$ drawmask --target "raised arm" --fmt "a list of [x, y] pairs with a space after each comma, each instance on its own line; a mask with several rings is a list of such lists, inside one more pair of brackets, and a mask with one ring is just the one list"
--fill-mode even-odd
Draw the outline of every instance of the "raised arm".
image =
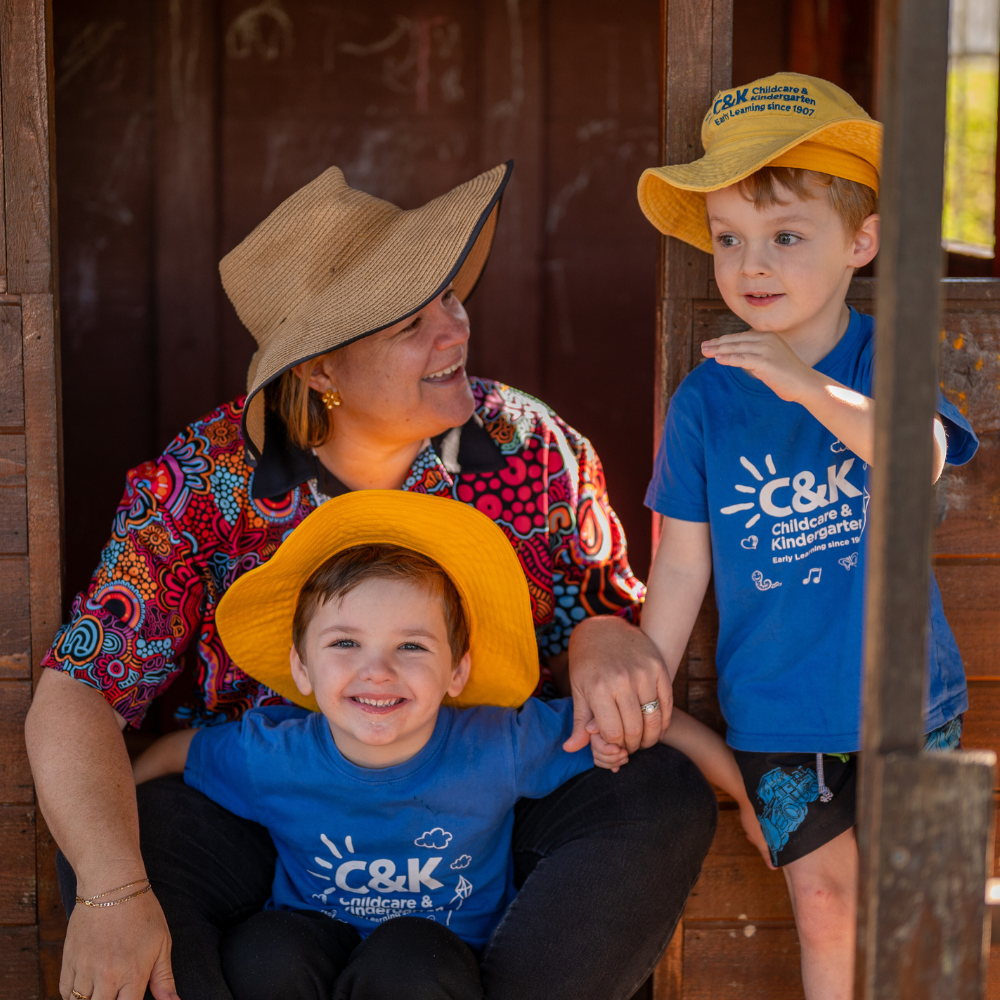
[[[46, 669], [42, 674], [25, 723], [25, 736], [39, 803], [51, 832], [77, 875], [77, 895], [87, 898], [147, 877], [139, 846], [138, 818], [132, 772], [121, 731], [125, 723], [98, 691], [58, 671]], [[170, 966], [170, 936], [162, 910], [152, 891], [114, 907], [93, 908], [77, 904], [69, 919], [59, 991], [67, 998], [72, 988], [85, 995], [98, 994], [123, 1000], [142, 1000], [147, 981], [156, 1000], [177, 998]]]

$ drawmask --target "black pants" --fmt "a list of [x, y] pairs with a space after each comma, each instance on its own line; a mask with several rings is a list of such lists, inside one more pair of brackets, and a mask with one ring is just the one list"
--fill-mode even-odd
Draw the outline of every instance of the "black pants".
[[[492, 1000], [627, 1000], [647, 978], [666, 947], [712, 839], [716, 822], [715, 798], [706, 781], [686, 757], [670, 747], [660, 745], [635, 754], [618, 774], [596, 768], [578, 776], [545, 798], [518, 802], [514, 830], [515, 883], [520, 891], [482, 952], [480, 974], [484, 995]], [[141, 845], [147, 871], [166, 916], [173, 939], [172, 961], [178, 992], [184, 1000], [231, 1000], [219, 955], [224, 933], [261, 910], [270, 893], [276, 853], [266, 829], [233, 815], [175, 777], [153, 781], [138, 787]], [[75, 896], [75, 877], [64, 861], [60, 869], [60, 884], [68, 910]], [[411, 993], [412, 998], [449, 997], [449, 993]]]
[[235, 1000], [398, 1000], [409, 997], [431, 1000], [483, 1000], [477, 959], [471, 950], [447, 927], [424, 918], [402, 917], [384, 922], [362, 942], [354, 927], [315, 911], [261, 911], [227, 932], [222, 938], [221, 955], [223, 973]]

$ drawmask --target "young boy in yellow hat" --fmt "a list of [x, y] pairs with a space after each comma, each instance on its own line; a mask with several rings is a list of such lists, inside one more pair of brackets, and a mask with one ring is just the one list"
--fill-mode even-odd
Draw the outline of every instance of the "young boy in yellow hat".
[[[268, 563], [236, 580], [219, 605], [217, 624], [226, 647], [242, 668], [303, 708], [280, 706], [251, 710], [237, 723], [168, 735], [135, 763], [136, 781], [183, 770], [186, 781], [231, 811], [268, 827], [279, 855], [267, 909], [229, 931], [221, 945], [222, 972], [236, 1000], [263, 998], [482, 998], [477, 959], [514, 894], [511, 846], [514, 802], [521, 797], [542, 797], [594, 764], [590, 749], [567, 753], [561, 746], [574, 727], [570, 699], [545, 703], [529, 697], [539, 676], [527, 583], [510, 543], [494, 523], [468, 506], [434, 496], [398, 491], [358, 491], [328, 501], [294, 531]], [[674, 721], [670, 742], [684, 750], [696, 736], [695, 760], [716, 783], [738, 792], [741, 779], [721, 740], [690, 717]], [[611, 768], [624, 762], [624, 753], [608, 747], [600, 759]], [[747, 823], [765, 850], [751, 811]]]
[[[671, 401], [646, 503], [665, 517], [641, 623], [675, 671], [713, 571], [719, 613], [718, 692], [732, 748], [776, 865], [785, 872], [799, 931], [805, 992], [809, 1000], [846, 998], [852, 995], [857, 856], [853, 829], [861, 694], [862, 618], [869, 466], [874, 454], [873, 321], [844, 304], [851, 278], [878, 251], [881, 129], [844, 91], [826, 81], [790, 72], [719, 93], [703, 119], [701, 160], [644, 171], [637, 192], [642, 210], [658, 229], [714, 255], [715, 280], [726, 303], [749, 329], [702, 342], [703, 361], [681, 384]], [[957, 747], [967, 698], [962, 661], [933, 584], [925, 728], [929, 748]], [[977, 437], [957, 409], [940, 396], [932, 429], [936, 480], [945, 462], [962, 465], [977, 451]]]

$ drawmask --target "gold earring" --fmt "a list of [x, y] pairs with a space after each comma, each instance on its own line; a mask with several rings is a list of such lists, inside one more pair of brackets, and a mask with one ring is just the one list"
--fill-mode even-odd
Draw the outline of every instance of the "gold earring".
[[322, 395], [322, 400], [329, 411], [342, 405], [342, 399], [338, 391], [332, 388], [328, 388]]

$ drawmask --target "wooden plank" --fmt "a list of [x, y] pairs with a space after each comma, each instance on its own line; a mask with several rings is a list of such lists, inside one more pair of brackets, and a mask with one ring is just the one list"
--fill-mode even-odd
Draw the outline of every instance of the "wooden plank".
[[26, 487], [22, 485], [0, 487], [0, 553], [14, 555], [27, 554], [27, 526]]
[[775, 925], [739, 921], [719, 926], [706, 926], [700, 922], [686, 923], [684, 943], [684, 981], [683, 1000], [776, 1000], [797, 1000], [803, 996], [799, 971], [799, 946], [795, 927], [786, 923]]
[[1000, 683], [992, 680], [969, 680], [969, 699], [970, 705], [964, 717], [963, 748], [970, 750], [989, 750], [1000, 753]]
[[4, 861], [0, 869], [0, 925], [33, 925], [36, 921], [35, 834], [35, 808], [4, 805], [0, 807], [0, 841], [4, 846]]
[[[499, 227], [488, 267], [469, 307], [474, 329], [469, 352], [474, 371], [482, 371], [534, 394], [541, 394], [543, 387], [543, 330], [546, 270], [543, 258], [545, 243], [545, 136], [544, 65], [545, 13], [539, 0], [514, 4], [498, 0], [488, 0], [480, 6], [481, 139], [480, 170], [513, 158], [516, 167], [504, 194]], [[557, 269], [549, 271], [549, 282], [565, 281], [565, 274]]]
[[704, 862], [702, 873], [691, 894], [685, 912], [685, 921], [728, 919], [771, 920], [794, 920], [784, 878], [781, 872], [768, 870], [756, 850], [744, 836], [737, 808], [720, 808], [718, 828], [711, 848]]
[[31, 699], [31, 685], [28, 681], [0, 680], [0, 803], [33, 805], [33, 788], [23, 734], [24, 721]]
[[1000, 647], [1000, 564], [977, 564], [950, 563], [936, 565], [935, 574], [941, 591], [946, 617], [956, 637], [967, 676], [976, 678], [995, 677], [1000, 681], [1000, 658], [996, 655]]
[[36, 815], [36, 866], [39, 943], [39, 960], [42, 983], [42, 992], [46, 1000], [61, 1000], [59, 986], [63, 941], [65, 937], [67, 922], [60, 895], [55, 865], [57, 846], [40, 811]]
[[39, 995], [38, 956], [38, 935], [36, 927], [0, 927], [0, 996], [25, 1000], [38, 1000]]
[[664, 954], [657, 965], [653, 979], [652, 1000], [683, 1000], [684, 921], [683, 917], [679, 922]]
[[16, 678], [30, 678], [30, 622], [28, 592], [29, 567], [27, 558], [0, 558], [0, 679]]
[[23, 427], [24, 413], [21, 330], [21, 309], [16, 305], [0, 305], [0, 428], [16, 429]]
[[36, 673], [62, 618], [63, 537], [62, 532], [62, 449], [60, 399], [59, 343], [52, 294], [23, 295], [26, 461], [28, 500], [28, 536], [30, 556], [31, 646], [33, 668]]
[[164, 447], [185, 424], [212, 410], [222, 399], [220, 368], [222, 361], [218, 327], [221, 289], [216, 268], [219, 257], [218, 152], [218, 92], [216, 54], [219, 49], [217, 4], [202, 0], [157, 2], [155, 185], [156, 213], [156, 364], [158, 395], [157, 448]]
[[7, 290], [16, 293], [48, 293], [54, 289], [54, 173], [51, 161], [51, 111], [48, 82], [51, 71], [52, 54], [47, 27], [48, 6], [45, 0], [8, 1], [4, 3], [0, 34], [2, 96], [3, 162], [7, 252]]

